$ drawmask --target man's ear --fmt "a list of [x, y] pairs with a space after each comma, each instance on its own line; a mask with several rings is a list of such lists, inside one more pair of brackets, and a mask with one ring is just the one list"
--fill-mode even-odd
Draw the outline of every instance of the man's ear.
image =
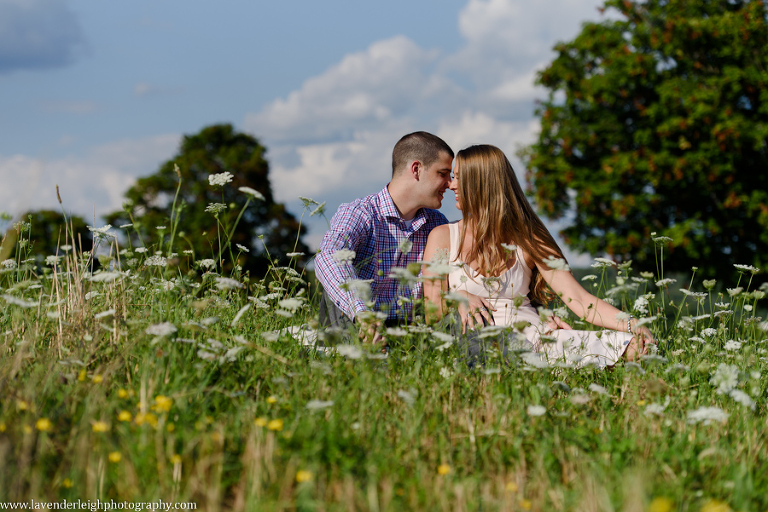
[[420, 172], [423, 166], [422, 165], [420, 161], [416, 160], [415, 160], [411, 162], [408, 170], [414, 178], [418, 181], [420, 178]]

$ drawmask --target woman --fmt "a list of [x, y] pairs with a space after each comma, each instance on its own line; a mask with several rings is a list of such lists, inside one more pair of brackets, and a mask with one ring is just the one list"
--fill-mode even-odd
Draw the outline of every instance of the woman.
[[[446, 261], [452, 266], [449, 275], [437, 273], [434, 265], [424, 265], [424, 293], [427, 303], [428, 320], [433, 320], [431, 312], [437, 311], [440, 317], [447, 313], [445, 294], [461, 295], [458, 308], [463, 331], [486, 324], [517, 327], [537, 352], [544, 353], [550, 361], [558, 360], [577, 365], [594, 364], [601, 367], [614, 365], [622, 356], [632, 359], [646, 352], [646, 345], [654, 341], [649, 329], [637, 325], [637, 320], [586, 291], [576, 280], [568, 269], [560, 249], [525, 197], [511, 165], [501, 150], [491, 145], [475, 145], [460, 151], [456, 156], [451, 190], [455, 193], [457, 208], [462, 211], [462, 220], [435, 228], [430, 233], [424, 255], [425, 262]], [[555, 317], [542, 321], [534, 305], [548, 303], [555, 292], [579, 318], [611, 331], [576, 331]]]

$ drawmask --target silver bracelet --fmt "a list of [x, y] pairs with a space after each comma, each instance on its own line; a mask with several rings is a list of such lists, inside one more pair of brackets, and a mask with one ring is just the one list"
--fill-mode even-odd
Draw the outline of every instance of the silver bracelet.
[[627, 320], [627, 330], [630, 334], [634, 334], [634, 333], [631, 326], [631, 321], [634, 317], [633, 315], [629, 315], [628, 319]]

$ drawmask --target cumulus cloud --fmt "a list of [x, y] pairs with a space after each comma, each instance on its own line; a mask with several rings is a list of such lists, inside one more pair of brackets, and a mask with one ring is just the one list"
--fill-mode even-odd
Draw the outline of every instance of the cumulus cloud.
[[[60, 209], [55, 191], [58, 184], [65, 209], [91, 220], [95, 212], [97, 218], [121, 205], [124, 193], [134, 182], [137, 177], [150, 174], [157, 170], [159, 163], [171, 157], [178, 148], [181, 136], [174, 134], [166, 134], [147, 138], [120, 140], [93, 148], [83, 155], [75, 155], [57, 159], [48, 160], [21, 155], [0, 156], [0, 174], [4, 179], [4, 186], [0, 188], [0, 204], [3, 210], [15, 215], [34, 209]], [[23, 180], [7, 180], [12, 176], [24, 176]]]
[[77, 19], [62, 0], [0, 0], [0, 73], [23, 69], [48, 68], [70, 64], [85, 47], [85, 38]]

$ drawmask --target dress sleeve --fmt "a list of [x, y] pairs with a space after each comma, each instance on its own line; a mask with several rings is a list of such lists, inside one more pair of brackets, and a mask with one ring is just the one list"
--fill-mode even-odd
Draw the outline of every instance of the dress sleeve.
[[342, 204], [332, 218], [330, 229], [323, 237], [318, 254], [315, 259], [316, 276], [332, 300], [350, 319], [354, 319], [356, 313], [369, 309], [364, 302], [351, 291], [342, 289], [340, 285], [359, 278], [354, 263], [355, 259], [350, 258], [339, 261], [334, 254], [341, 250], [351, 250], [358, 254], [365, 245], [372, 232], [372, 220], [368, 210], [356, 203]]

